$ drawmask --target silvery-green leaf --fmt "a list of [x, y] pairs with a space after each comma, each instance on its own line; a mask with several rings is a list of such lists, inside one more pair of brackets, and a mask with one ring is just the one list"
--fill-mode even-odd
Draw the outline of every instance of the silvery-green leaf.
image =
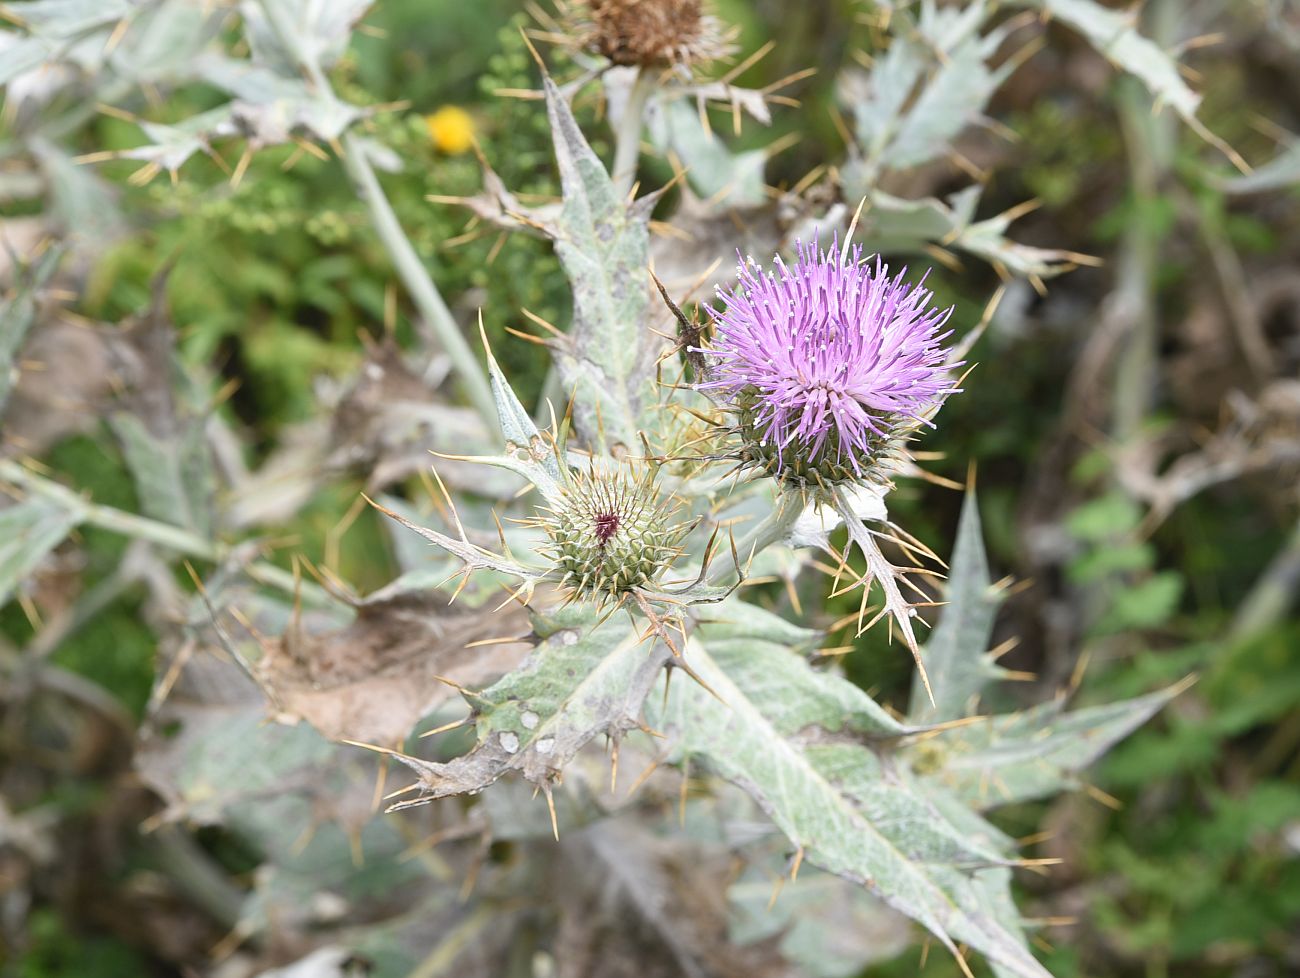
[[133, 12], [135, 5], [128, 0], [30, 0], [10, 9], [20, 18], [23, 26], [34, 34], [53, 37], [65, 38], [100, 27], [113, 25]]
[[910, 702], [909, 717], [915, 723], [936, 723], [968, 716], [971, 704], [985, 686], [1000, 674], [987, 655], [989, 639], [1000, 598], [991, 586], [976, 497], [972, 489], [964, 500], [946, 587], [946, 604], [941, 610], [939, 623], [932, 632], [921, 654], [932, 688], [934, 699], [933, 706], [918, 676], [914, 679]]
[[631, 204], [620, 197], [602, 163], [591, 149], [558, 88], [548, 77], [544, 84], [564, 202], [554, 233], [555, 249], [573, 289], [574, 319], [570, 337], [557, 350], [559, 370], [566, 387], [575, 390], [574, 422], [586, 440], [636, 447], [648, 410], [659, 400], [654, 375], [655, 351], [645, 321], [648, 302], [648, 219], [653, 196]]
[[16, 79], [40, 67], [51, 56], [51, 47], [39, 38], [31, 37], [21, 37], [10, 34], [0, 34], [0, 86], [7, 85]]
[[990, 11], [987, 0], [974, 0], [963, 5], [939, 6], [932, 0], [922, 0], [919, 17], [916, 24], [916, 32], [937, 51], [946, 52], [953, 50], [973, 37]]
[[[394, 496], [384, 495], [378, 499], [385, 511], [398, 513], [404, 522], [390, 520], [385, 523], [395, 559], [402, 570], [400, 576], [366, 598], [380, 600], [400, 593], [434, 589], [457, 594], [455, 604], [472, 608], [498, 606], [503, 595], [518, 587], [522, 573], [528, 573], [527, 567], [515, 566], [513, 574], [501, 569], [480, 568], [469, 584], [461, 589], [458, 572], [465, 564], [462, 558], [441, 548], [428, 546], [428, 540], [409, 530], [429, 519], [407, 501]], [[540, 549], [546, 541], [545, 531], [535, 526], [524, 526], [503, 520], [502, 529], [508, 546], [517, 554], [531, 554]], [[457, 501], [457, 515], [473, 526], [493, 526], [493, 504], [470, 497], [463, 497]]]
[[0, 36], [0, 86], [47, 63], [70, 62], [89, 71], [96, 71], [102, 66], [107, 40], [121, 21], [130, 19], [139, 9], [127, 0], [33, 0], [8, 9], [26, 33], [11, 40], [9, 34]]
[[1064, 271], [1074, 256], [1068, 252], [1021, 245], [1003, 236], [1011, 221], [999, 215], [977, 223], [972, 220], [981, 189], [976, 185], [953, 195], [945, 202], [933, 197], [909, 200], [871, 189], [864, 181], [869, 176], [860, 161], [845, 168], [845, 182], [853, 194], [862, 193], [868, 199], [859, 223], [858, 238], [868, 250], [885, 254], [923, 253], [928, 245], [940, 243], [945, 247], [968, 251], [988, 261], [1000, 263], [1012, 274], [1052, 277]]
[[711, 102], [726, 102], [731, 106], [733, 113], [737, 110], [742, 110], [754, 119], [765, 126], [771, 124], [771, 114], [767, 99], [769, 94], [761, 90], [746, 89], [727, 82], [704, 82], [697, 85], [684, 87], [684, 92], [695, 96], [697, 103], [701, 99]]
[[116, 239], [125, 228], [125, 220], [119, 209], [114, 189], [91, 168], [77, 165], [59, 146], [41, 137], [33, 137], [29, 144], [33, 155], [39, 163], [47, 181], [53, 212], [62, 228], [86, 248], [101, 249]]
[[904, 755], [922, 777], [935, 783], [970, 805], [983, 809], [1048, 795], [1076, 784], [1073, 775], [1090, 764], [1152, 716], [1180, 690], [1176, 687], [1126, 701], [1065, 712], [1062, 700], [1044, 704], [1019, 713], [983, 718], [936, 734], [904, 749]]
[[715, 642], [727, 640], [737, 641], [754, 640], [777, 644], [796, 652], [811, 652], [823, 637], [822, 632], [795, 624], [785, 617], [738, 598], [733, 597], [699, 617], [701, 627], [710, 640], [710, 648]]
[[[949, 829], [936, 810], [898, 780], [887, 778], [869, 750], [856, 744], [826, 744], [807, 749], [787, 738], [694, 637], [685, 651], [686, 659], [713, 693], [691, 682], [674, 682], [666, 707], [659, 707], [656, 695], [645, 701], [650, 723], [670, 736], [679, 756], [705, 762], [713, 771], [744, 788], [811, 863], [863, 885], [895, 909], [917, 920], [951, 950], [962, 940], [1006, 967], [1011, 974], [1044, 978], [1048, 974], [1018, 939], [987, 912], [961, 904], [947, 886], [953, 871], [939, 860], [979, 861], [996, 854], [974, 849], [961, 833]], [[931, 860], [949, 875], [931, 873]]]
[[[1011, 892], [1012, 875], [1010, 866], [988, 866], [967, 874], [934, 866], [935, 872], [947, 878], [947, 885], [959, 904], [990, 914], [1011, 934], [1024, 944], [1024, 926]], [[923, 794], [929, 804], [934, 807], [954, 830], [968, 838], [978, 840], [979, 846], [1011, 859], [1017, 847], [1016, 841], [992, 825], [963, 801], [932, 780], [923, 781], [900, 765], [895, 768], [896, 773], [917, 791]], [[1004, 978], [1015, 973], [995, 963], [991, 968], [998, 978]]]
[[957, 51], [924, 90], [894, 136], [887, 153], [891, 168], [904, 168], [921, 164], [937, 157], [949, 148], [951, 142], [977, 115], [987, 102], [1000, 79], [986, 67], [979, 51], [971, 45]]
[[144, 6], [119, 44], [113, 47], [110, 62], [116, 74], [136, 82], [186, 81], [193, 76], [193, 61], [200, 51], [212, 38], [220, 19], [215, 8], [188, 0], [166, 0], [160, 3]]
[[[372, 4], [374, 0], [245, 0], [240, 6], [255, 60], [273, 69], [286, 77], [296, 77], [301, 63], [311, 64], [321, 68], [329, 68], [345, 51], [353, 28]], [[288, 33], [293, 39], [295, 51], [286, 51], [280, 32], [268, 23], [268, 7], [272, 16], [281, 17]]]
[[1183, 79], [1175, 59], [1136, 29], [1136, 13], [1107, 8], [1094, 0], [1017, 0], [1021, 4], [1039, 9], [1066, 24], [1086, 37], [1091, 45], [1116, 66], [1140, 80], [1160, 104], [1168, 104], [1184, 119], [1193, 120], [1201, 100]]
[[235, 96], [237, 100], [224, 108], [231, 118], [233, 127], [220, 129], [221, 135], [233, 132], [244, 135], [256, 146], [274, 145], [288, 141], [293, 135], [304, 132], [323, 141], [335, 140], [364, 113], [357, 107], [340, 101], [328, 93], [319, 93], [296, 74], [284, 76], [264, 66], [208, 53], [196, 63], [196, 73], [205, 80]]
[[831, 733], [846, 731], [877, 737], [898, 736], [915, 729], [899, 722], [854, 684], [830, 672], [814, 670], [807, 660], [782, 644], [742, 635], [723, 636], [712, 626], [704, 626], [701, 631], [712, 659], [744, 693], [746, 697], [781, 735], [790, 736], [814, 726]]
[[[878, 542], [878, 531], [873, 531], [853, 511], [854, 502], [843, 487], [836, 487], [833, 501], [839, 514], [844, 521], [851, 547], [860, 553], [866, 563], [866, 571], [854, 584], [865, 589], [874, 585], [879, 588], [885, 611], [890, 617], [892, 626], [896, 626], [918, 666], [922, 666], [914, 625], [918, 613], [900, 587], [906, 585], [909, 568], [898, 566], [884, 554]], [[918, 674], [923, 684], [928, 681], [923, 668], [918, 668]]]
[[843, 78], [841, 98], [852, 106], [855, 132], [860, 148], [870, 158], [878, 158], [888, 145], [906, 103], [922, 77], [927, 65], [925, 50], [903, 38], [898, 38], [877, 58], [870, 74], [849, 73]]
[[290, 142], [294, 135], [305, 134], [326, 142], [337, 141], [351, 125], [363, 116], [362, 109], [334, 99], [317, 97], [304, 88], [303, 95], [295, 98], [280, 98], [267, 102], [253, 102], [237, 101], [230, 106], [234, 124], [239, 132], [247, 137], [256, 148]]
[[659, 645], [644, 641], [624, 616], [614, 617], [595, 627], [599, 612], [590, 606], [574, 605], [547, 621], [542, 629], [548, 633], [523, 665], [489, 688], [467, 696], [475, 712], [477, 744], [470, 752], [449, 762], [432, 762], [401, 754], [396, 757], [416, 773], [419, 795], [393, 805], [394, 809], [424, 804], [437, 798], [480, 791], [513, 771], [548, 791], [558, 773], [577, 751], [597, 735], [619, 736], [638, 726], [642, 704], [669, 654]]
[[386, 516], [418, 534], [444, 551], [458, 558], [467, 571], [490, 570], [516, 581], [522, 581], [521, 594], [529, 595], [541, 576], [538, 571], [529, 568], [508, 557], [498, 555], [469, 541], [466, 536], [455, 538], [423, 526], [392, 509], [376, 504], [376, 508]]
[[937, 157], [949, 149], [952, 140], [977, 119], [995, 90], [1007, 78], [1008, 70], [993, 71], [986, 62], [1001, 41], [1003, 32], [994, 32], [985, 37], [967, 40], [947, 51], [938, 69], [926, 83], [897, 124], [883, 153], [883, 161], [890, 169], [901, 169], [921, 164]]
[[142, 511], [152, 518], [191, 530], [202, 537], [212, 532], [208, 495], [211, 491], [208, 449], [200, 426], [190, 428], [176, 438], [156, 436], [137, 415], [117, 411], [108, 421], [120, 443], [126, 463], [134, 477]]
[[16, 287], [11, 295], [0, 300], [0, 412], [2, 412], [18, 376], [18, 359], [27, 335], [36, 320], [38, 292], [55, 272], [63, 253], [61, 247], [47, 249], [31, 266], [18, 266]]
[[1005, 855], [993, 840], [1001, 834], [990, 828], [988, 832], [972, 832], [966, 824], [954, 824], [919, 790], [915, 779], [894, 772], [890, 764], [864, 745], [848, 742], [808, 743], [804, 748], [805, 755], [820, 775], [837, 787], [880, 832], [908, 858], [923, 863], [968, 869], [1006, 863]]
[[229, 57], [217, 51], [209, 51], [196, 58], [195, 69], [200, 78], [241, 100], [253, 103], [269, 103], [279, 99], [294, 99], [308, 97], [313, 94], [297, 74], [286, 76], [277, 73], [264, 66]]
[[505, 458], [484, 461], [515, 471], [529, 479], [549, 501], [559, 497], [561, 474], [559, 458], [553, 445], [545, 440], [505, 377], [490, 350], [487, 350], [487, 361], [490, 386], [505, 444]]
[[1021, 244], [1004, 236], [1011, 222], [1002, 214], [973, 223], [960, 232], [952, 243], [955, 247], [980, 257], [996, 265], [1000, 265], [1013, 274], [1043, 278], [1057, 275], [1068, 269], [1076, 257], [1073, 253], [1057, 249], [1045, 249]]
[[1300, 140], [1292, 136], [1274, 158], [1250, 173], [1237, 175], [1217, 182], [1227, 193], [1242, 194], [1265, 192], [1292, 187], [1300, 183]]
[[81, 521], [81, 513], [52, 499], [43, 497], [32, 497], [0, 510], [0, 607], [8, 602], [21, 582]]
[[112, 348], [126, 382], [119, 406], [107, 419], [119, 441], [145, 515], [207, 537], [213, 533], [215, 480], [205, 425], [203, 394], [183, 366], [175, 349], [176, 335], [167, 309], [165, 272], [154, 280], [152, 306], [125, 329]]
[[1010, 69], [993, 70], [988, 63], [1006, 34], [998, 29], [981, 36], [977, 30], [988, 12], [983, 2], [942, 9], [923, 2], [916, 36], [898, 33], [868, 73], [846, 76], [841, 97], [853, 107], [858, 145], [866, 157], [867, 182], [874, 186], [876, 174], [885, 169], [902, 169], [922, 164], [942, 154], [965, 127], [975, 120]]
[[651, 121], [650, 131], [655, 142], [661, 149], [673, 151], [684, 164], [691, 187], [701, 196], [716, 204], [725, 203], [737, 207], [755, 206], [762, 203], [766, 196], [764, 174], [767, 155], [762, 149], [733, 153], [715, 131], [706, 131], [700, 120], [699, 113], [686, 102], [679, 99], [660, 103]]
[[232, 135], [237, 131], [232, 121], [233, 105], [224, 105], [173, 124], [167, 124], [143, 121], [138, 124], [150, 143], [122, 151], [118, 155], [124, 158], [153, 163], [169, 173], [176, 173], [194, 153], [208, 152], [211, 142], [215, 138]]

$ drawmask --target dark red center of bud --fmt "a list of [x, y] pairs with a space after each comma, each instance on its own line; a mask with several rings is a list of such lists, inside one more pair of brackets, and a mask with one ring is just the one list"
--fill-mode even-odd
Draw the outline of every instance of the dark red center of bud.
[[595, 518], [595, 535], [599, 545], [603, 547], [618, 531], [622, 519], [618, 513], [598, 513]]

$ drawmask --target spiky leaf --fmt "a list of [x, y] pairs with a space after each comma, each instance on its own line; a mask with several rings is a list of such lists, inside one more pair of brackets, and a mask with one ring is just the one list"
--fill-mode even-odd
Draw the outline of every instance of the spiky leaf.
[[1137, 29], [1135, 12], [1110, 9], [1093, 0], [1021, 0], [1022, 4], [1038, 8], [1084, 35], [1092, 46], [1119, 68], [1139, 79], [1160, 104], [1167, 104], [1186, 120], [1193, 120], [1201, 99], [1185, 82], [1175, 59]]
[[1074, 776], [1161, 709], [1179, 690], [1178, 686], [1141, 697], [1066, 713], [1061, 699], [1019, 713], [983, 718], [939, 733], [905, 750], [904, 754], [926, 779], [941, 786], [969, 805], [982, 809], [1045, 796], [1075, 785]]
[[631, 204], [620, 196], [599, 158], [591, 149], [558, 88], [546, 78], [546, 99], [564, 200], [558, 223], [551, 229], [557, 253], [573, 290], [574, 318], [570, 339], [559, 347], [558, 362], [565, 385], [575, 391], [575, 423], [585, 438], [636, 447], [647, 409], [657, 402], [652, 336], [644, 323], [648, 301], [648, 225], [652, 196]]
[[[894, 908], [918, 921], [955, 952], [955, 941], [965, 941], [1017, 975], [1043, 978], [1048, 974], [1012, 933], [953, 888], [968, 877], [951, 869], [952, 863], [997, 862], [997, 855], [950, 826], [939, 813], [901, 779], [895, 780], [868, 749], [852, 744], [828, 744], [809, 749], [786, 737], [745, 688], [716, 662], [698, 640], [691, 640], [685, 656], [716, 697], [692, 683], [676, 683], [661, 716], [654, 696], [646, 702], [651, 721], [669, 733], [681, 755], [705, 761], [711, 769], [745, 789], [812, 863], [865, 886]], [[792, 726], [795, 718], [785, 718], [781, 725]]]
[[394, 808], [422, 804], [439, 797], [479, 792], [513, 770], [548, 790], [565, 763], [597, 734], [617, 737], [638, 725], [642, 703], [662, 668], [667, 651], [644, 641], [623, 615], [595, 626], [595, 608], [574, 605], [542, 626], [548, 635], [520, 667], [484, 691], [466, 695], [474, 710], [478, 743], [469, 753], [443, 764], [403, 755], [397, 757], [417, 774], [420, 793], [413, 801], [399, 802]]
[[764, 175], [767, 152], [761, 149], [733, 152], [715, 131], [704, 129], [700, 114], [684, 101], [676, 100], [663, 104], [651, 130], [657, 144], [676, 153], [686, 168], [691, 187], [701, 196], [716, 204], [725, 203], [733, 207], [752, 207], [764, 203], [766, 190]]
[[932, 706], [919, 677], [914, 680], [908, 717], [916, 723], [934, 723], [968, 716], [971, 700], [1000, 673], [986, 654], [995, 615], [1002, 599], [992, 590], [975, 492], [971, 489], [963, 503], [946, 591], [947, 604], [921, 655], [933, 689], [934, 701]]
[[119, 440], [145, 515], [209, 536], [213, 529], [214, 479], [199, 388], [183, 366], [175, 350], [176, 335], [167, 310], [166, 289], [167, 274], [155, 278], [151, 307], [121, 332], [121, 341], [113, 348], [128, 385], [120, 400], [120, 409], [109, 415], [109, 423]]
[[897, 736], [914, 729], [901, 724], [858, 687], [833, 673], [814, 670], [803, 657], [791, 654], [789, 646], [747, 637], [719, 638], [706, 627], [703, 632], [712, 658], [737, 683], [742, 686], [753, 703], [783, 735], [793, 735], [811, 724], [832, 733], [847, 730], [875, 737]]
[[556, 449], [545, 441], [528, 413], [523, 406], [489, 350], [487, 356], [490, 387], [497, 411], [502, 434], [505, 441], [505, 456], [489, 463], [520, 473], [534, 483], [547, 499], [552, 500], [559, 496], [560, 464]]
[[8, 602], [21, 581], [56, 547], [81, 520], [81, 513], [50, 498], [32, 497], [22, 502], [0, 510], [0, 607]]

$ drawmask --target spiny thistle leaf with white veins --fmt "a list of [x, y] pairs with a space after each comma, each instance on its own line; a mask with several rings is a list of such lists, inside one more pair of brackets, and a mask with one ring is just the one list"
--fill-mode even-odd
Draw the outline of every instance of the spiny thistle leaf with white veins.
[[603, 734], [616, 739], [641, 725], [641, 706], [670, 655], [662, 645], [642, 642], [638, 630], [621, 615], [599, 624], [596, 610], [578, 604], [537, 623], [547, 634], [519, 668], [485, 690], [467, 694], [478, 741], [471, 752], [447, 762], [433, 762], [401, 754], [393, 754], [416, 774], [419, 780], [407, 790], [419, 790], [416, 797], [394, 803], [393, 810], [422, 804], [438, 798], [481, 791], [509, 772], [517, 772], [548, 793], [567, 763], [590, 739]]
[[1076, 775], [1153, 716], [1186, 686], [1181, 684], [1137, 698], [1066, 712], [1063, 697], [1018, 713], [979, 718], [933, 734], [901, 752], [924, 778], [951, 792], [964, 803], [980, 810], [1042, 797], [1080, 786]]
[[574, 420], [579, 432], [592, 443], [624, 444], [628, 449], [639, 446], [638, 432], [657, 427], [649, 411], [660, 403], [655, 376], [656, 338], [648, 328], [649, 284], [647, 273], [650, 213], [659, 195], [654, 193], [632, 202], [620, 196], [599, 158], [593, 152], [558, 87], [547, 77], [544, 84], [564, 202], [556, 225], [548, 229], [573, 291], [574, 319], [569, 338], [557, 341], [557, 362], [566, 389], [574, 393]]
[[728, 673], [699, 639], [692, 638], [685, 655], [716, 697], [694, 683], [673, 684], [666, 707], [659, 707], [656, 695], [646, 700], [649, 720], [669, 737], [677, 760], [703, 761], [709, 769], [746, 789], [810, 863], [864, 885], [889, 905], [921, 923], [955, 954], [957, 942], [965, 942], [1022, 978], [1044, 978], [1048, 974], [1026, 949], [1021, 939], [965, 893], [970, 877], [954, 870], [1003, 865], [1005, 858], [994, 848], [947, 822], [933, 805], [901, 779], [892, 777], [888, 765], [868, 748], [852, 743], [803, 744], [780, 729], [807, 725], [788, 715], [775, 722], [744, 686], [746, 675]]

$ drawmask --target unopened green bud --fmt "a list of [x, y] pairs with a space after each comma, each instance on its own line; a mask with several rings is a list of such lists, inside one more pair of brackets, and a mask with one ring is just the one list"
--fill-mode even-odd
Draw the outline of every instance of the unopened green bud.
[[563, 575], [562, 583], [585, 597], [618, 597], [635, 588], [648, 585], [679, 556], [681, 543], [690, 526], [673, 521], [678, 504], [659, 495], [652, 476], [639, 477], [629, 472], [605, 473], [592, 470], [572, 472], [560, 498], [543, 516], [542, 523], [551, 540], [548, 552]]

